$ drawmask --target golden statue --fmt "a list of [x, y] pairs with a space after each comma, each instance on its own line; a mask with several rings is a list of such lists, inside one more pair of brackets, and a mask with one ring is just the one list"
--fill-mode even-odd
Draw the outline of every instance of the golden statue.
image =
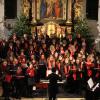
[[75, 16], [76, 18], [80, 18], [82, 14], [82, 8], [83, 0], [76, 0], [75, 7]]
[[27, 17], [29, 17], [30, 4], [28, 0], [23, 0], [22, 3], [23, 14]]

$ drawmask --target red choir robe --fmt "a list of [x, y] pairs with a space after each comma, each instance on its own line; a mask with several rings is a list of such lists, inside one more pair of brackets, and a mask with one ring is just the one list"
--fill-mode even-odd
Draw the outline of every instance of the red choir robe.
[[7, 69], [7, 65], [4, 65], [3, 63], [2, 67], [2, 71], [6, 72], [4, 71]]
[[95, 77], [98, 78], [100, 77], [100, 72], [99, 72], [100, 70], [100, 66], [100, 65], [99, 63], [97, 67], [98, 69], [97, 69], [98, 71], [96, 73]]
[[73, 79], [76, 80], [77, 79], [76, 70], [76, 66], [73, 65], [72, 67], [73, 73]]
[[12, 75], [8, 74], [5, 75], [5, 80], [4, 81], [8, 83], [11, 83], [12, 77]]
[[21, 79], [25, 77], [23, 74], [22, 69], [21, 67], [18, 67], [16, 73], [16, 77], [17, 79]]
[[81, 71], [80, 73], [80, 77], [82, 80], [83, 76], [82, 70], [83, 68], [83, 64], [81, 63], [79, 67], [79, 71]]
[[27, 71], [27, 73], [29, 76], [31, 78], [35, 76], [35, 72], [34, 68], [28, 68]]
[[55, 67], [55, 60], [52, 60], [52, 62], [49, 58], [48, 63], [48, 68], [51, 69], [53, 68], [51, 67]]
[[67, 78], [69, 75], [68, 76], [69, 72], [68, 66], [64, 65], [64, 72]]
[[92, 76], [93, 73], [91, 69], [93, 67], [93, 63], [91, 62], [86, 62], [87, 72], [87, 73], [89, 77]]

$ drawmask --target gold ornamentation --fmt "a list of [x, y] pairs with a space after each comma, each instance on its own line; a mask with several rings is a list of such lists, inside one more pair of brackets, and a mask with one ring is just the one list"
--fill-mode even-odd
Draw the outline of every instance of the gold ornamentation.
[[84, 9], [82, 9], [83, 5], [82, 7], [83, 0], [76, 0], [75, 7], [75, 18], [80, 18], [82, 14], [82, 10]]
[[27, 17], [29, 17], [29, 13], [30, 5], [28, 0], [23, 0], [22, 3], [22, 8], [23, 14]]

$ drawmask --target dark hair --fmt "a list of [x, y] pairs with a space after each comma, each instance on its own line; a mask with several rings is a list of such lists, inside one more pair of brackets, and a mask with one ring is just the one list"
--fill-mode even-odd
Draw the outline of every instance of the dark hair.
[[55, 73], [56, 72], [56, 68], [52, 68], [52, 72]]

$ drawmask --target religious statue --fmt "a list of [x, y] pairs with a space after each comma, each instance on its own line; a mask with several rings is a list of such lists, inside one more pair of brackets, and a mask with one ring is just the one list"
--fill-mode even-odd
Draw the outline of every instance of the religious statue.
[[42, 0], [41, 3], [41, 16], [42, 18], [46, 16], [46, 11], [47, 5], [46, 0]]
[[22, 2], [23, 6], [23, 14], [28, 17], [29, 17], [30, 4], [28, 0], [23, 0], [23, 4]]
[[55, 15], [57, 18], [60, 17], [61, 14], [62, 4], [61, 0], [55, 0], [54, 5], [54, 11]]
[[82, 14], [81, 15], [82, 11], [82, 6], [83, 0], [76, 0], [75, 7], [75, 16], [76, 18], [80, 18]]

